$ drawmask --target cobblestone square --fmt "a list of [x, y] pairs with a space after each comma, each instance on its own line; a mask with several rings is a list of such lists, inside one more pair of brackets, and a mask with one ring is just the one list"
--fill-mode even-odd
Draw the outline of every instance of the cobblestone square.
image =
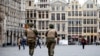
[[[56, 46], [55, 49], [55, 55], [53, 56], [100, 56], [100, 52], [99, 54], [100, 50], [100, 46], [91, 45], [87, 45], [84, 50], [82, 49], [81, 45], [69, 45], [67, 46]], [[29, 56], [28, 54], [28, 50], [29, 50], [27, 46], [25, 50], [24, 51], [22, 47], [21, 50], [18, 50], [18, 49], [17, 45], [16, 47], [0, 47], [0, 56]], [[46, 46], [42, 46], [41, 50], [38, 46], [35, 50], [34, 56], [48, 56], [47, 51], [47, 50]]]

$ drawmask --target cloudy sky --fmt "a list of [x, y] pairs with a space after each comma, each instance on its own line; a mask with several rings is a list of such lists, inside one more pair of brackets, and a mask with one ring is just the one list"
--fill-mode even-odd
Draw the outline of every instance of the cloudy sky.
[[[88, 0], [78, 0], [80, 4], [82, 4]], [[98, 0], [99, 5], [100, 4], [100, 0]], [[35, 0], [36, 3], [38, 0]], [[69, 0], [65, 0], [67, 1]], [[71, 1], [72, 1], [73, 0], [71, 0]]]

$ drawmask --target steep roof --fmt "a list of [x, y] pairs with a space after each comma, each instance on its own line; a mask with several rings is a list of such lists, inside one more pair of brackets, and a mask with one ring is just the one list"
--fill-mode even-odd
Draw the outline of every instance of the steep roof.
[[55, 1], [51, 1], [50, 4], [57, 3], [57, 2], [66, 4], [68, 3], [64, 0], [53, 0]]

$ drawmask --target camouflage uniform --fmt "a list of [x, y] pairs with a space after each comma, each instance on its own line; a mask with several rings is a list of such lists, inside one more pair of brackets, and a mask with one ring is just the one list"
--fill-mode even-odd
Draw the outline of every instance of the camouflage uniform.
[[37, 30], [27, 29], [26, 32], [25, 36], [26, 34], [27, 37], [27, 43], [29, 46], [29, 55], [32, 56], [33, 56], [35, 46], [36, 38], [36, 37], [38, 34]]
[[55, 38], [57, 37], [57, 33], [54, 29], [50, 29], [50, 30], [46, 32], [46, 38], [47, 36], [46, 41], [46, 42], [48, 50], [48, 54], [49, 56], [53, 56], [54, 54], [54, 50], [56, 42]]

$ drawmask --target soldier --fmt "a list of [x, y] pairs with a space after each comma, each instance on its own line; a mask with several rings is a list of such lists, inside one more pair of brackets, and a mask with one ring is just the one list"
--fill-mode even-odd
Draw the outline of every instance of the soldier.
[[33, 25], [32, 24], [28, 24], [26, 27], [25, 35], [27, 36], [27, 43], [29, 46], [29, 55], [32, 56], [33, 56], [35, 46], [36, 38], [36, 37], [38, 34], [37, 29], [36, 31], [35, 26], [33, 30], [32, 28]]
[[54, 25], [50, 24], [49, 27], [50, 29], [46, 32], [45, 37], [46, 35], [46, 43], [48, 50], [48, 54], [49, 56], [53, 56], [54, 54], [54, 50], [56, 43], [55, 37], [56, 38], [57, 37], [57, 33], [55, 29], [54, 30]]

